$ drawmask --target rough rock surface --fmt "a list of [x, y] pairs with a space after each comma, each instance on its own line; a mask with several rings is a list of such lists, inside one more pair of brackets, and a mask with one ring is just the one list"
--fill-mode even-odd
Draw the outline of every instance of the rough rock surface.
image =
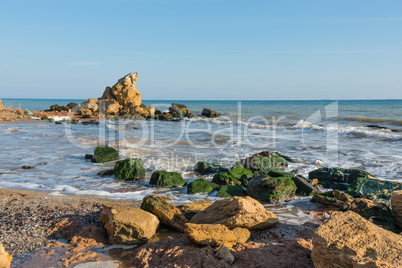
[[174, 103], [172, 103], [172, 105], [169, 109], [171, 115], [176, 118], [181, 118], [185, 117], [190, 118], [194, 117], [194, 116], [188, 109], [185, 105]]
[[117, 161], [114, 167], [114, 174], [117, 179], [122, 180], [131, 181], [129, 180], [139, 181], [137, 180], [141, 181], [144, 180], [145, 176], [145, 170], [142, 159], [137, 158], [128, 158], [130, 159], [120, 160], [122, 161]]
[[4, 111], [7, 110], [2, 103], [1, 98], [0, 100], [0, 111]]
[[188, 219], [184, 216], [180, 210], [173, 205], [167, 202], [166, 198], [154, 195], [151, 195], [144, 197], [143, 201], [140, 208], [153, 214], [158, 217], [161, 222], [170, 227], [174, 229], [179, 231], [184, 232], [185, 224], [188, 223]]
[[210, 109], [204, 108], [201, 115], [206, 117], [211, 118], [219, 117], [220, 115], [219, 113], [214, 111]]
[[312, 258], [314, 262], [314, 266], [318, 268], [323, 267], [327, 268], [336, 267], [397, 267], [402, 264], [402, 241], [401, 236], [383, 229], [368, 221], [351, 211], [345, 212], [334, 212], [330, 220], [325, 224], [319, 227], [314, 234], [313, 239], [313, 243]]
[[279, 223], [277, 216], [273, 213], [265, 209], [263, 205], [256, 200], [250, 197], [236, 197], [229, 199], [223, 199], [215, 201], [212, 205], [208, 207], [203, 211], [195, 215], [190, 222], [200, 224], [222, 224], [231, 229], [238, 227], [253, 229], [266, 229], [274, 226]]
[[288, 165], [288, 160], [282, 155], [276, 152], [264, 151], [244, 159], [240, 162], [245, 168], [249, 169], [254, 172], [266, 173], [270, 171], [272, 169], [284, 170]]
[[219, 224], [198, 224], [186, 223], [184, 231], [185, 235], [192, 243], [204, 246], [209, 246], [216, 247], [222, 244], [229, 248], [233, 247], [234, 243], [236, 242], [236, 238], [233, 232], [223, 225]]
[[211, 205], [212, 205], [212, 202], [210, 201], [204, 200], [196, 202], [176, 206], [189, 220], [195, 215], [200, 212], [204, 210]]
[[176, 172], [156, 171], [152, 174], [149, 185], [154, 185], [160, 187], [167, 187], [182, 186], [186, 184], [186, 182], [180, 174]]
[[117, 160], [119, 159], [119, 154], [117, 150], [111, 147], [109, 147], [105, 145], [100, 145], [95, 149], [93, 157], [92, 156], [91, 161], [97, 163], [102, 163]]
[[127, 244], [134, 244], [146, 242], [155, 234], [157, 229], [159, 226], [159, 219], [154, 215], [141, 209], [124, 206], [113, 205], [113, 206], [104, 205], [103, 210], [100, 216], [100, 221], [104, 223], [110, 240], [112, 243]]
[[194, 171], [198, 172], [203, 175], [207, 174], [211, 174], [219, 172], [228, 172], [229, 170], [220, 165], [216, 164], [213, 164], [202, 161], [199, 162], [198, 161], [194, 167]]
[[216, 196], [224, 198], [231, 198], [235, 196], [245, 196], [245, 192], [242, 186], [231, 186], [223, 185], [225, 186], [221, 186]]
[[394, 191], [392, 194], [391, 200], [392, 210], [394, 220], [394, 224], [397, 225], [395, 226], [401, 230], [402, 230], [402, 191]]
[[141, 95], [140, 91], [136, 87], [135, 85], [137, 81], [138, 73], [130, 73], [118, 80], [118, 82], [112, 87], [106, 87], [106, 88], [101, 99], [115, 99], [120, 105], [124, 106], [130, 102], [135, 104], [135, 106], [140, 106], [142, 103], [140, 95]]
[[262, 202], [277, 203], [292, 200], [295, 195], [296, 190], [296, 186], [293, 180], [289, 178], [283, 177], [272, 177], [260, 176], [250, 180], [246, 191], [248, 195]]
[[[7, 253], [4, 248], [2, 244], [0, 242], [0, 267], [3, 268], [9, 268], [11, 263], [12, 257], [12, 256]], [[1, 105], [1, 100], [0, 103]]]
[[193, 181], [187, 185], [187, 192], [188, 194], [205, 193], [209, 193], [213, 191], [214, 191], [215, 187], [207, 180], [203, 178], [200, 178]]
[[236, 227], [238, 228], [234, 228], [232, 231], [234, 234], [236, 238], [236, 244], [239, 243], [244, 243], [249, 239], [251, 234], [249, 230], [245, 228]]

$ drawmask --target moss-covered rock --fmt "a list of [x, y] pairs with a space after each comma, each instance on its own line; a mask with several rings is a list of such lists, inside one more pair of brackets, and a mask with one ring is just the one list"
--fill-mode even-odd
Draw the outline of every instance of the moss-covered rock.
[[218, 197], [227, 198], [231, 198], [235, 196], [245, 196], [245, 192], [242, 186], [231, 186], [225, 185], [221, 187], [217, 194]]
[[376, 179], [360, 177], [355, 179], [349, 186], [346, 191], [346, 192], [354, 197], [359, 197], [366, 198], [374, 200], [381, 200], [389, 202], [392, 192], [396, 190], [402, 190], [402, 183], [397, 182], [385, 181], [380, 180]]
[[95, 120], [90, 120], [88, 121], [82, 121], [81, 124], [84, 125], [99, 125], [99, 122]]
[[158, 119], [161, 120], [166, 121], [170, 121], [174, 120], [174, 118], [172, 114], [171, 113], [167, 113], [165, 112], [163, 113], [158, 115]]
[[169, 108], [169, 112], [173, 115], [173, 117], [177, 118], [181, 118], [185, 117], [189, 118], [193, 118], [194, 116], [188, 109], [185, 105], [174, 103], [171, 104], [173, 105]]
[[284, 170], [288, 165], [288, 162], [283, 156], [276, 152], [263, 151], [250, 157], [246, 158], [241, 161], [241, 163], [245, 168], [249, 169], [254, 172], [257, 172], [262, 174], [266, 174], [272, 169], [280, 170]]
[[167, 187], [182, 186], [186, 184], [186, 182], [180, 174], [175, 172], [158, 171], [154, 171], [152, 175], [150, 181], [150, 185], [155, 185], [159, 187]]
[[321, 185], [326, 188], [336, 189], [341, 190], [346, 190], [349, 184], [353, 183], [355, 180], [362, 177], [372, 178], [376, 179], [371, 174], [365, 171], [357, 169], [330, 168], [320, 168], [309, 173], [309, 180], [317, 179]]
[[216, 164], [211, 164], [203, 161], [199, 161], [194, 167], [194, 171], [198, 172], [203, 175], [210, 174], [212, 174], [220, 172], [228, 172], [229, 170], [220, 165]]
[[210, 109], [204, 108], [201, 115], [206, 117], [211, 118], [220, 117], [220, 114], [219, 113], [214, 111]]
[[62, 125], [62, 122], [60, 121], [56, 121], [55, 124], [58, 125]]
[[313, 193], [320, 193], [321, 191], [321, 189], [316, 186], [311, 184], [306, 178], [300, 175], [296, 175], [291, 177], [293, 181], [294, 181], [297, 188], [296, 193], [309, 196], [310, 195]]
[[137, 158], [128, 158], [130, 159], [120, 160], [122, 161], [117, 161], [114, 168], [114, 172], [115, 176], [117, 179], [130, 181], [144, 180], [145, 176], [145, 170], [142, 159]]
[[254, 173], [250, 170], [246, 168], [238, 162], [237, 161], [228, 173], [228, 175], [229, 175], [239, 180], [248, 179], [254, 176]]
[[101, 163], [118, 160], [119, 158], [119, 154], [117, 150], [111, 147], [109, 147], [105, 145], [101, 145], [97, 147], [94, 152], [94, 156], [92, 157], [91, 161], [97, 163]]
[[339, 200], [333, 195], [332, 191], [330, 192], [329, 192], [318, 194], [314, 194], [312, 200], [317, 203], [329, 206], [333, 206], [339, 208], [343, 210], [346, 210], [349, 206], [349, 204], [350, 203]]
[[292, 200], [295, 195], [296, 190], [296, 186], [292, 179], [284, 177], [280, 177], [272, 178], [273, 177], [260, 176], [250, 180], [246, 191], [247, 195], [248, 195], [262, 202], [275, 203]]
[[220, 173], [215, 174], [212, 180], [213, 183], [215, 183], [219, 185], [230, 185], [232, 186], [237, 185], [241, 185], [241, 182], [237, 179], [228, 174], [223, 172], [218, 172]]
[[203, 178], [200, 178], [194, 181], [193, 181], [187, 185], [187, 192], [188, 194], [205, 193], [209, 193], [213, 191], [214, 191], [215, 187], [207, 180]]

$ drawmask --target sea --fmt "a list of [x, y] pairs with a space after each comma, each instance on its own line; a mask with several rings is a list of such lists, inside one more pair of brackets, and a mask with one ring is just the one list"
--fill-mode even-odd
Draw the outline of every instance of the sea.
[[[299, 174], [307, 177], [309, 172], [321, 167], [335, 167], [364, 169], [379, 179], [402, 182], [402, 100], [323, 100], [271, 101], [261, 100], [249, 101], [143, 100], [144, 104], [165, 112], [173, 102], [186, 105], [196, 117], [175, 122], [147, 120], [109, 119], [101, 121], [99, 125], [66, 124], [58, 125], [41, 121], [23, 124], [0, 124], [0, 187], [5, 188], [39, 190], [48, 192], [53, 195], [74, 195], [95, 196], [114, 199], [141, 200], [145, 195], [156, 194], [172, 198], [174, 203], [179, 204], [202, 200], [217, 200], [216, 191], [208, 195], [188, 195], [185, 187], [167, 188], [158, 188], [148, 185], [153, 170], [177, 171], [189, 182], [201, 177], [211, 180], [213, 175], [203, 176], [194, 172], [194, 166], [199, 160], [221, 164], [229, 168], [237, 161], [261, 151], [275, 151], [290, 157], [296, 162], [287, 166], [287, 171], [298, 170]], [[131, 157], [143, 159], [146, 170], [146, 180], [142, 182], [131, 182], [119, 181], [110, 176], [99, 176], [98, 172], [113, 168], [115, 162], [99, 164], [84, 159], [85, 154], [92, 154], [98, 144], [106, 144], [117, 148], [122, 159]], [[284, 221], [297, 223], [310, 220], [312, 216], [308, 212], [314, 204], [306, 197], [298, 197], [293, 201], [274, 205], [264, 204]], [[5, 106], [33, 110], [45, 110], [54, 104], [65, 105], [71, 102], [81, 103], [85, 100], [15, 99], [2, 99]], [[213, 119], [202, 117], [201, 113], [205, 107], [221, 113], [221, 117]], [[22, 169], [23, 165], [32, 166], [32, 169]]]

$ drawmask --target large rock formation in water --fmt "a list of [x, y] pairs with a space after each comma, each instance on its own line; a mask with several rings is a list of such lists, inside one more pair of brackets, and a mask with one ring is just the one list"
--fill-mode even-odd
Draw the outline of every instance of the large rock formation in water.
[[141, 97], [141, 92], [137, 89], [135, 85], [137, 81], [138, 73], [134, 73], [132, 72], [117, 81], [117, 83], [111, 87], [106, 87], [102, 97], [100, 99], [116, 100], [123, 108], [129, 103], [133, 103], [133, 106], [139, 106], [142, 104]]
[[4, 111], [7, 110], [3, 105], [1, 99], [0, 100], [0, 111]]

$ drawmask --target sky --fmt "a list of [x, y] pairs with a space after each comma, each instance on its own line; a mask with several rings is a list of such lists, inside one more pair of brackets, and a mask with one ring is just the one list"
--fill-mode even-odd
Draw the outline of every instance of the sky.
[[331, 1], [315, 0], [248, 1], [244, 0], [79, 0], [20, 1], [14, 0], [0, 2], [0, 98], [60, 98], [83, 99], [101, 96], [106, 86], [112, 86], [118, 79], [131, 72], [139, 72], [137, 87], [145, 100], [278, 100], [333, 99], [402, 99], [402, 1], [344, 0]]

